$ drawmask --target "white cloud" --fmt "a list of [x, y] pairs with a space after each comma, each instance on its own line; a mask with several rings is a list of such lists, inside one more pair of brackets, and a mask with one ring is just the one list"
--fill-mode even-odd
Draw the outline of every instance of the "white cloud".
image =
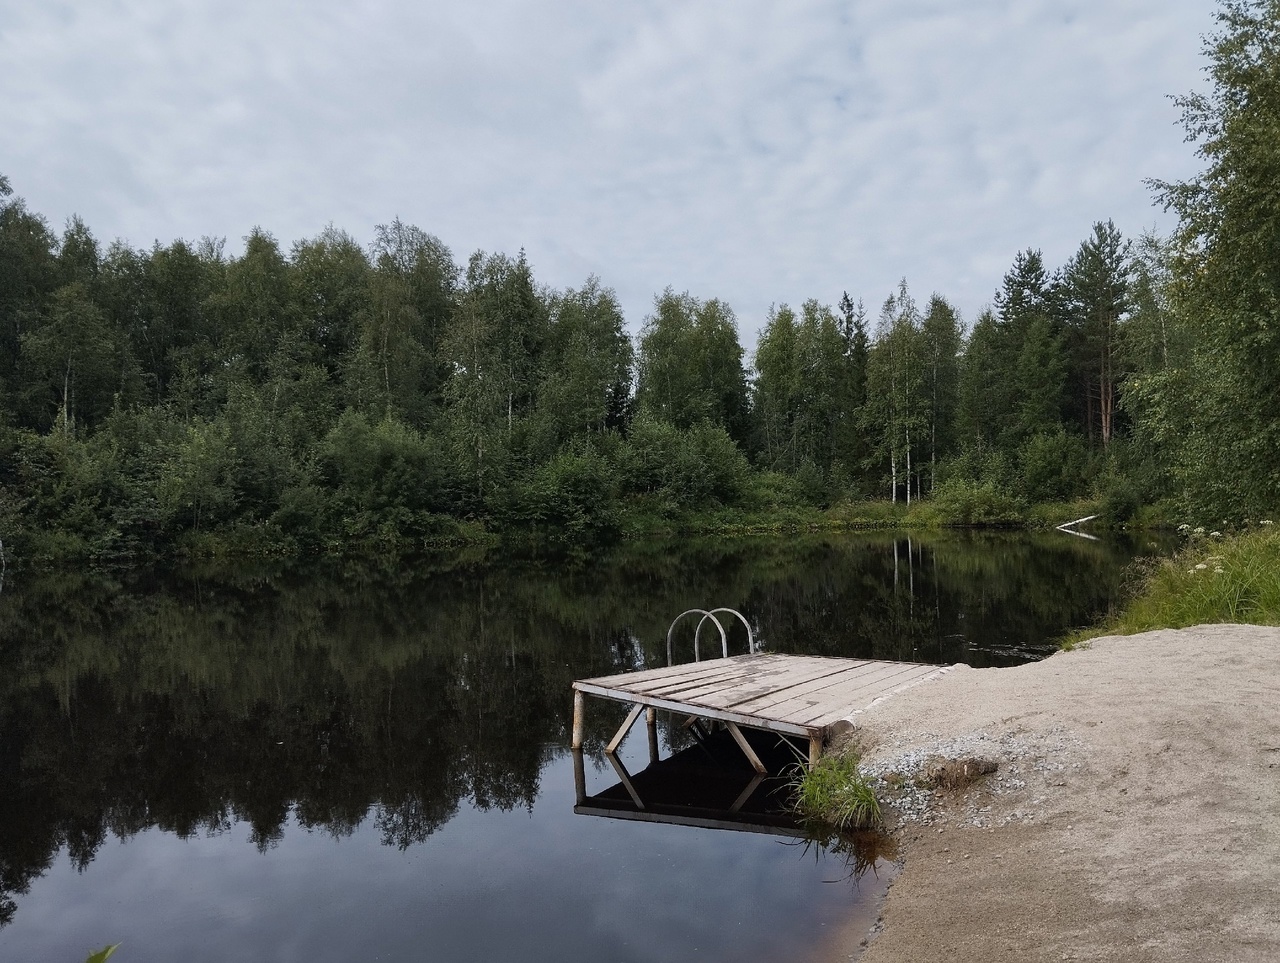
[[1200, 84], [1199, 35], [1212, 29], [1212, 5], [1202, 0], [932, 2], [735, 2], [542, 5], [495, 0], [458, 5], [120, 1], [98, 4], [23, 3], [0, 27], [0, 128], [7, 132], [0, 166], [32, 206], [57, 224], [76, 211], [105, 239], [120, 235], [135, 244], [209, 234], [238, 238], [259, 223], [286, 244], [334, 222], [360, 236], [397, 215], [443, 237], [461, 259], [472, 249], [527, 250], [540, 281], [577, 285], [592, 271], [618, 290], [634, 326], [665, 285], [728, 300], [738, 311], [747, 345], [772, 301], [836, 300], [844, 288], [876, 305], [903, 274], [921, 298], [938, 289], [970, 317], [989, 299], [1018, 249], [1041, 246], [1050, 265], [1066, 260], [1096, 220], [1111, 217], [1129, 235], [1161, 221], [1141, 179], [1186, 176], [1195, 166], [1166, 96]]

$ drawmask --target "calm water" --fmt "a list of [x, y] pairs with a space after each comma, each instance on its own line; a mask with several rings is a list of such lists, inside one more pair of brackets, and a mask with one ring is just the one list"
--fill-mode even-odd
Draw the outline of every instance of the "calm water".
[[[568, 746], [573, 679], [664, 664], [666, 625], [683, 609], [725, 604], [745, 612], [767, 650], [981, 665], [1009, 665], [1042, 655], [1054, 635], [1095, 618], [1116, 594], [1126, 561], [1157, 546], [1090, 542], [1065, 536], [874, 536], [836, 540], [638, 547], [586, 566], [440, 563], [413, 568], [240, 566], [100, 578], [78, 573], [11, 576], [0, 595], [0, 960], [81, 962], [89, 949], [120, 941], [120, 963], [173, 961], [536, 960], [561, 961], [804, 960], [824, 934], [879, 889], [873, 877], [855, 881], [850, 857], [783, 837], [574, 815], [574, 778]], [[620, 721], [621, 708], [593, 700], [588, 717], [587, 791], [597, 794], [617, 781], [598, 751]], [[623, 750], [633, 772], [648, 761], [642, 725]], [[663, 725], [664, 755], [681, 737]]]

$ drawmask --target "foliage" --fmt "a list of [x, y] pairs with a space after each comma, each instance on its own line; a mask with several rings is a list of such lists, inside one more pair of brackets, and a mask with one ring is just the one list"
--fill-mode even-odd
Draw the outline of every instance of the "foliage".
[[1024, 522], [1026, 509], [1025, 503], [999, 490], [991, 483], [974, 483], [956, 477], [941, 484], [932, 497], [914, 516], [942, 526], [1007, 525], [1018, 525]]
[[1083, 439], [1060, 426], [1056, 430], [1040, 432], [1028, 438], [1018, 449], [1019, 485], [1022, 496], [1029, 502], [1055, 501], [1069, 498], [1082, 493], [1088, 482], [1088, 461], [1086, 445]]
[[1113, 222], [1099, 220], [1066, 263], [1054, 269], [1034, 246], [1017, 252], [988, 309], [968, 324], [940, 293], [918, 303], [904, 278], [883, 302], [873, 331], [862, 302], [843, 292], [835, 308], [815, 298], [771, 308], [748, 370], [735, 312], [722, 300], [663, 290], [633, 343], [616, 294], [594, 277], [563, 291], [539, 286], [526, 256], [476, 251], [460, 264], [439, 237], [398, 220], [377, 226], [368, 249], [335, 227], [286, 247], [257, 227], [234, 255], [216, 238], [136, 250], [118, 241], [104, 247], [76, 216], [57, 234], [0, 180], [0, 535], [19, 556], [115, 560], [181, 553], [395, 553], [495, 538], [559, 551], [657, 531], [750, 532], [835, 527], [1044, 524], [1058, 504], [1092, 497], [1109, 523], [1259, 518], [1280, 504], [1280, 216], [1271, 176], [1280, 162], [1280, 0], [1225, 0], [1206, 46], [1212, 90], [1179, 100], [1206, 170], [1184, 183], [1155, 183], [1158, 196], [1180, 216], [1174, 237], [1127, 240]]
[[597, 543], [618, 531], [617, 502], [618, 483], [613, 466], [602, 454], [590, 449], [578, 450], [566, 449], [535, 469], [527, 479], [513, 486], [499, 515], [516, 529], [528, 532], [534, 538], [559, 547]]
[[844, 830], [873, 828], [881, 823], [881, 810], [871, 782], [858, 771], [858, 757], [851, 753], [821, 756], [816, 765], [806, 769], [801, 767], [791, 782], [793, 797], [792, 805], [803, 818]]
[[1256, 528], [1232, 536], [1195, 528], [1183, 549], [1169, 559], [1150, 563], [1134, 597], [1115, 615], [1097, 628], [1072, 639], [1073, 643], [1103, 634], [1127, 634], [1162, 628], [1178, 628], [1207, 623], [1240, 623], [1280, 625], [1280, 537], [1269, 519]]
[[91, 952], [86, 959], [86, 963], [105, 963], [114, 953], [120, 945], [119, 943], [109, 945], [97, 951]]
[[654, 313], [646, 318], [640, 334], [636, 401], [639, 411], [683, 430], [703, 421], [723, 428], [736, 443], [744, 443], [749, 434], [747, 385], [735, 317], [729, 306], [718, 300], [703, 301], [668, 289], [655, 298]]
[[1223, 0], [1217, 15], [1220, 31], [1203, 40], [1212, 89], [1178, 98], [1188, 139], [1198, 143], [1197, 153], [1207, 166], [1199, 175], [1182, 182], [1153, 182], [1159, 199], [1178, 214], [1179, 226], [1173, 240], [1166, 296], [1171, 323], [1186, 332], [1173, 341], [1186, 349], [1133, 379], [1134, 417], [1166, 467], [1174, 489], [1193, 519], [1214, 520], [1225, 516], [1236, 521], [1270, 511], [1280, 500], [1280, 396], [1274, 388], [1280, 358], [1280, 206], [1276, 202], [1274, 172], [1280, 160], [1280, 3], [1276, 0]]

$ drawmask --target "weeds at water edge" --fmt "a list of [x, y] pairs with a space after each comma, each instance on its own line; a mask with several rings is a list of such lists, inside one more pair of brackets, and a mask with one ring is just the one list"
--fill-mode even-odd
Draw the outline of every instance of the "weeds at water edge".
[[858, 770], [858, 758], [851, 754], [824, 756], [810, 769], [800, 769], [790, 785], [795, 810], [804, 818], [827, 824], [840, 831], [874, 828], [882, 823], [881, 807], [871, 784]]

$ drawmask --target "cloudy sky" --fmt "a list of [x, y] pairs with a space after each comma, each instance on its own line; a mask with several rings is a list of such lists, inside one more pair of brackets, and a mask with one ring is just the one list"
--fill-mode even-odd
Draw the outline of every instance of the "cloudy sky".
[[772, 302], [836, 301], [844, 289], [875, 307], [904, 275], [918, 298], [941, 292], [970, 320], [989, 300], [1018, 250], [1038, 246], [1052, 267], [1068, 258], [1098, 219], [1111, 218], [1127, 236], [1173, 224], [1151, 201], [1144, 177], [1183, 178], [1197, 168], [1167, 95], [1204, 87], [1201, 35], [1214, 30], [1212, 0], [788, 0], [630, 0], [623, 2], [236, 0], [1, 0], [0, 16], [0, 169], [27, 203], [57, 227], [77, 212], [104, 242], [118, 237], [139, 248], [181, 237], [226, 236], [230, 251], [257, 224], [288, 245], [333, 223], [367, 243], [375, 226], [397, 216], [441, 237], [462, 262], [472, 250], [526, 251], [541, 283], [575, 287], [592, 273], [617, 290], [634, 328], [664, 286], [731, 303], [748, 347]]

